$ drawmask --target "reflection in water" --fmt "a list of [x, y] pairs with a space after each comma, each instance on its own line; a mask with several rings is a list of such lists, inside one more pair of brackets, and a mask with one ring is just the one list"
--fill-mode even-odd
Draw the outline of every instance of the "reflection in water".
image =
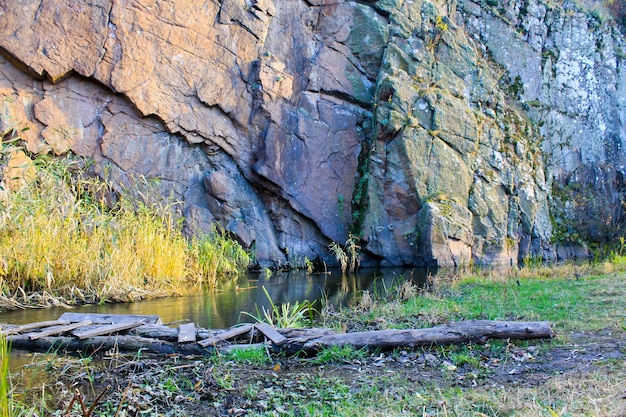
[[[207, 292], [198, 286], [197, 291], [185, 296], [164, 298], [131, 303], [80, 306], [70, 310], [79, 313], [90, 313], [159, 315], [164, 323], [171, 323], [183, 320], [191, 320], [201, 327], [215, 329], [229, 327], [241, 321], [250, 321], [250, 318], [239, 314], [243, 311], [255, 313], [257, 308], [270, 306], [262, 287], [266, 288], [274, 304], [307, 300], [314, 301], [319, 309], [323, 299], [335, 307], [350, 305], [358, 298], [362, 291], [379, 292], [385, 288], [390, 288], [406, 279], [410, 279], [417, 285], [423, 286], [426, 281], [429, 271], [424, 269], [394, 269], [388, 268], [379, 270], [373, 269], [364, 269], [355, 274], [342, 274], [337, 270], [328, 275], [318, 274], [308, 274], [303, 271], [293, 271], [273, 274], [269, 277], [262, 275], [248, 275], [224, 284], [217, 292]], [[68, 310], [60, 308], [39, 310], [24, 310], [0, 313], [0, 323], [20, 324], [55, 319]]]
[[[358, 301], [361, 293], [366, 290], [378, 295], [408, 279], [418, 286], [424, 286], [430, 271], [425, 269], [395, 269], [387, 268], [381, 270], [365, 269], [353, 274], [343, 274], [339, 271], [332, 271], [331, 275], [315, 274], [308, 274], [302, 271], [293, 271], [273, 274], [269, 277], [262, 275], [247, 275], [226, 283], [216, 292], [208, 292], [199, 287], [191, 290], [188, 295], [150, 300], [134, 303], [128, 303], [80, 306], [68, 311], [80, 313], [159, 315], [164, 323], [172, 323], [183, 320], [193, 321], [200, 327], [212, 329], [227, 328], [241, 321], [253, 321], [250, 317], [239, 314], [243, 311], [254, 313], [264, 307], [269, 309], [269, 302], [262, 288], [266, 288], [273, 302], [277, 304], [307, 300], [315, 301], [318, 309], [324, 301], [335, 307], [348, 306]], [[0, 323], [22, 324], [56, 319], [68, 309], [51, 308], [49, 309], [19, 310], [0, 314]], [[10, 372], [17, 372], [32, 361], [39, 363], [44, 360], [40, 354], [33, 355], [27, 352], [12, 351], [10, 361]]]

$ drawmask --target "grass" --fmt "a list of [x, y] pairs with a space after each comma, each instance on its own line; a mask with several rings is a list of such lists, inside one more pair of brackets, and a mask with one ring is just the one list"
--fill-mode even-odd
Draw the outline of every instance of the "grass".
[[422, 315], [426, 317], [439, 317], [448, 320], [470, 319], [513, 320], [527, 321], [540, 320], [550, 321], [556, 329], [562, 332], [568, 332], [583, 328], [592, 331], [608, 328], [618, 328], [626, 322], [626, 310], [609, 302], [610, 299], [626, 299], [626, 281], [621, 274], [613, 273], [608, 275], [593, 275], [583, 278], [579, 275], [573, 275], [560, 278], [548, 277], [530, 278], [523, 275], [517, 278], [509, 279], [489, 277], [474, 277], [466, 278], [421, 297], [414, 297], [402, 307], [404, 315]]
[[190, 284], [205, 284], [214, 289], [221, 275], [236, 273], [247, 266], [251, 255], [223, 232], [216, 230], [211, 234], [190, 241], [183, 233], [183, 225], [177, 213], [175, 204], [161, 205], [141, 203], [122, 193], [114, 194], [113, 185], [103, 180], [88, 176], [85, 161], [70, 155], [60, 159], [40, 155], [31, 165], [36, 168], [34, 176], [9, 193], [0, 203], [0, 285], [5, 308], [18, 307], [15, 294], [22, 294], [23, 304], [30, 304], [26, 294], [41, 293], [77, 302], [131, 301], [149, 297], [175, 294]]
[[262, 347], [253, 347], [242, 349], [234, 349], [225, 354], [221, 354], [216, 358], [220, 361], [231, 361], [235, 363], [242, 364], [255, 365], [257, 366], [266, 365], [272, 361], [272, 359], [268, 351], [265, 347], [261, 346]]
[[45, 408], [45, 399], [42, 395], [41, 402], [38, 406], [29, 406], [13, 399], [13, 389], [9, 372], [10, 346], [0, 326], [0, 417], [21, 417], [40, 416], [44, 415], [43, 411]]
[[265, 294], [270, 304], [268, 309], [262, 306], [260, 310], [256, 307], [256, 314], [248, 312], [242, 312], [240, 313], [252, 318], [258, 322], [264, 322], [269, 324], [274, 327], [281, 328], [300, 328], [305, 327], [311, 324], [313, 320], [313, 316], [316, 312], [313, 303], [308, 300], [301, 301], [297, 301], [292, 304], [288, 302], [279, 305], [275, 304], [265, 287], [262, 287]]
[[9, 417], [11, 414], [9, 401], [11, 389], [10, 390], [9, 369], [9, 354], [10, 350], [7, 343], [6, 337], [0, 327], [0, 417]]
[[368, 351], [361, 349], [357, 349], [349, 345], [339, 346], [335, 345], [333, 346], [325, 347], [312, 359], [312, 363], [318, 364], [335, 363], [351, 363], [357, 360], [363, 359], [368, 356]]
[[[339, 346], [323, 349], [313, 358], [280, 358], [281, 366], [276, 367], [265, 348], [239, 350], [218, 356], [206, 362], [174, 363], [166, 374], [156, 368], [157, 381], [166, 381], [160, 389], [165, 397], [170, 390], [193, 399], [195, 406], [209, 407], [226, 400], [234, 410], [240, 407], [252, 416], [475, 416], [479, 417], [574, 416], [607, 417], [624, 415], [623, 382], [626, 378], [626, 364], [621, 356], [613, 358], [609, 353], [620, 349], [592, 350], [592, 346], [603, 342], [594, 336], [618, 336], [617, 343], [624, 339], [626, 286], [623, 273], [612, 269], [608, 274], [574, 275], [588, 270], [589, 266], [565, 265], [550, 272], [538, 266], [533, 279], [525, 269], [510, 275], [484, 273], [464, 278], [449, 275], [433, 282], [431, 290], [409, 297], [413, 290], [396, 285], [374, 294], [373, 305], [367, 310], [335, 311], [332, 316], [356, 329], [378, 327], [414, 327], [471, 318], [550, 320], [559, 337], [551, 341], [520, 341], [494, 340], [485, 345], [447, 346], [374, 352]], [[198, 400], [202, 383], [211, 393], [210, 400]], [[588, 334], [574, 342], [568, 340], [573, 332]], [[556, 358], [572, 357], [558, 366]], [[521, 374], [511, 372], [527, 366]], [[332, 321], [332, 317], [322, 317], [318, 320]], [[606, 265], [590, 266], [604, 270]]]

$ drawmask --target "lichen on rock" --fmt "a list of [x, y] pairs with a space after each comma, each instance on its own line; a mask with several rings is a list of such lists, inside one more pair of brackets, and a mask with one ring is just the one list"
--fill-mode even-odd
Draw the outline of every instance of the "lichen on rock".
[[[618, 225], [623, 219], [626, 108], [625, 41], [619, 30], [619, 10], [588, 10], [568, 1], [560, 5], [541, 0], [498, 2], [471, 0], [358, 1], [294, 0], [228, 0], [197, 3], [142, 0], [100, 0], [89, 4], [9, 0], [0, 6], [0, 88], [13, 115], [32, 128], [24, 136], [29, 152], [75, 153], [93, 159], [96, 172], [110, 176], [124, 188], [138, 175], [159, 180], [153, 197], [180, 199], [191, 231], [207, 232], [216, 221], [254, 250], [261, 266], [299, 266], [305, 258], [335, 263], [327, 245], [358, 233], [364, 253], [362, 265], [459, 265], [467, 263], [513, 263], [528, 256], [555, 257], [580, 255], [583, 241], [611, 239], [600, 224]], [[602, 233], [586, 230], [583, 220], [605, 206], [592, 224]]]

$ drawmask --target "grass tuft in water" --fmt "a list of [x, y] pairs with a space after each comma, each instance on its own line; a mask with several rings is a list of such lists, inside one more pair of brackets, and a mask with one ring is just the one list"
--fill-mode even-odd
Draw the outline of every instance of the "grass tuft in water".
[[308, 300], [294, 302], [294, 304], [289, 303], [275, 304], [265, 287], [262, 287], [270, 304], [269, 310], [262, 306], [260, 311], [257, 305], [256, 314], [248, 312], [240, 312], [243, 314], [254, 319], [258, 322], [265, 322], [277, 328], [301, 328], [311, 325], [314, 316], [317, 312], [314, 307], [315, 302], [311, 302]]

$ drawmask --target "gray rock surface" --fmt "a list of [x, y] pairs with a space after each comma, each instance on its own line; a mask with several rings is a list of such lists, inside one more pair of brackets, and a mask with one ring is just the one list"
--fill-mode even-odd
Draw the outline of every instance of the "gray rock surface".
[[515, 263], [526, 256], [559, 257], [580, 256], [586, 252], [582, 241], [614, 238], [623, 219], [626, 110], [625, 39], [608, 16], [567, 1], [559, 5], [541, 0], [484, 1], [208, 0], [202, 2], [131, 0], [81, 2], [0, 0], [0, 126], [4, 132], [13, 127], [30, 126], [24, 137], [29, 151], [62, 154], [69, 151], [93, 159], [96, 172], [118, 184], [119, 189], [136, 189], [147, 178], [150, 199], [181, 202], [190, 233], [206, 233], [216, 221], [253, 249], [261, 266], [301, 265], [309, 258], [334, 263], [327, 244], [346, 241], [352, 233], [361, 239], [365, 265], [461, 265], [469, 263]]

